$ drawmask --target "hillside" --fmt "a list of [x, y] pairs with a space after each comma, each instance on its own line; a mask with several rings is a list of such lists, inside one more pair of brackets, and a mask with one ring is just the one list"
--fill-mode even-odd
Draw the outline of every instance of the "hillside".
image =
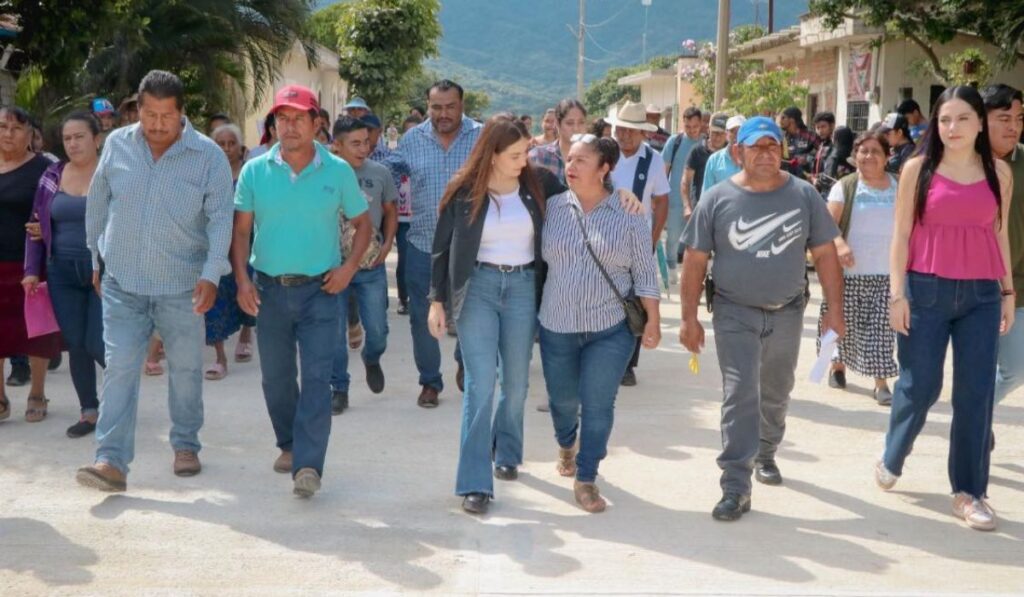
[[[574, 0], [442, 0], [441, 21], [444, 34], [440, 44], [441, 56], [427, 63], [429, 67], [471, 89], [483, 90], [491, 96], [491, 111], [507, 109], [536, 114], [563, 97], [575, 94], [576, 41], [566, 25], [575, 26], [578, 19], [578, 2]], [[602, 77], [609, 68], [642, 63], [645, 10], [640, 0], [587, 0], [588, 38], [586, 44], [586, 78], [588, 82]], [[677, 54], [684, 39], [713, 40], [717, 31], [717, 0], [653, 0], [647, 11], [647, 57], [663, 54]], [[776, 29], [793, 25], [807, 7], [807, 0], [776, 0]], [[732, 25], [754, 22], [758, 6], [753, 0], [732, 0]], [[766, 24], [766, 1], [760, 0], [760, 23]]]

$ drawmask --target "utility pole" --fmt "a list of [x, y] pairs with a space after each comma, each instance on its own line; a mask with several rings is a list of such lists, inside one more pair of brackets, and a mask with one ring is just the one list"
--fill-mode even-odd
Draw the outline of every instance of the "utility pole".
[[767, 31], [769, 35], [774, 32], [774, 0], [768, 0], [768, 29]]
[[641, 0], [641, 3], [644, 8], [644, 23], [642, 35], [642, 59], [641, 63], [646, 63], [647, 36], [648, 22], [648, 16], [649, 8], [653, 0]]
[[577, 99], [582, 102], [584, 95], [584, 62], [585, 40], [585, 0], [579, 0], [579, 18], [577, 34], [578, 47], [577, 66], [577, 76], [576, 87]]
[[718, 27], [717, 38], [716, 61], [715, 89], [714, 106], [716, 110], [720, 108], [727, 93], [729, 56], [728, 56], [730, 13], [730, 0], [719, 0]]

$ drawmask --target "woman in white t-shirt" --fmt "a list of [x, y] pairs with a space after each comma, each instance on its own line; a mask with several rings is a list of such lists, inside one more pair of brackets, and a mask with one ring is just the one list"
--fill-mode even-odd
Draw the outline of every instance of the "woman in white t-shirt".
[[[846, 337], [838, 344], [838, 354], [833, 357], [829, 380], [829, 386], [842, 389], [846, 387], [846, 368], [875, 379], [873, 394], [879, 405], [891, 404], [892, 394], [886, 379], [898, 376], [898, 366], [894, 358], [895, 334], [889, 324], [889, 252], [894, 226], [897, 181], [884, 170], [889, 148], [884, 134], [868, 132], [861, 135], [854, 142], [853, 153], [858, 172], [849, 175], [833, 186], [828, 196], [828, 208], [843, 233], [835, 240], [841, 265], [844, 269], [844, 313], [847, 331]], [[822, 303], [822, 317], [826, 311], [826, 305]]]

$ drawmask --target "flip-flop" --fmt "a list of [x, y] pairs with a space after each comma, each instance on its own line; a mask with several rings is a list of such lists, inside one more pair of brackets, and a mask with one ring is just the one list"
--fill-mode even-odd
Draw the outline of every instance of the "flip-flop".
[[34, 423], [43, 421], [47, 415], [47, 407], [49, 400], [44, 397], [33, 397], [29, 396], [27, 403], [27, 407], [25, 413], [25, 418], [26, 422]]
[[163, 366], [158, 362], [152, 362], [146, 361], [144, 370], [146, 376], [158, 376], [163, 374], [164, 372]]
[[234, 356], [235, 362], [240, 363], [251, 361], [253, 354], [253, 346], [252, 342], [245, 342], [239, 341], [237, 344]]
[[223, 379], [227, 374], [226, 366], [221, 364], [218, 362], [214, 362], [205, 369], [204, 374], [205, 379], [214, 381]]

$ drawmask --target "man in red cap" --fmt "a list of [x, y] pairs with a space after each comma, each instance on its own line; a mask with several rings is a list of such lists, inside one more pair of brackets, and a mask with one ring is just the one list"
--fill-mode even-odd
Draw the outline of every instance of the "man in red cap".
[[[348, 164], [314, 141], [319, 115], [319, 104], [312, 90], [290, 84], [277, 92], [272, 110], [279, 142], [266, 153], [246, 163], [239, 177], [235, 198], [235, 220], [231, 255], [238, 288], [238, 302], [244, 311], [257, 317], [258, 339], [265, 400], [281, 453], [273, 465], [274, 471], [292, 474], [295, 494], [310, 498], [320, 487], [331, 424], [331, 375], [337, 343], [339, 293], [349, 285], [369, 244], [372, 224], [355, 173]], [[355, 229], [353, 248], [342, 264], [339, 231], [340, 216], [346, 217]], [[255, 271], [254, 281], [246, 271], [250, 262]], [[249, 240], [255, 224], [256, 231], [251, 250]]]

